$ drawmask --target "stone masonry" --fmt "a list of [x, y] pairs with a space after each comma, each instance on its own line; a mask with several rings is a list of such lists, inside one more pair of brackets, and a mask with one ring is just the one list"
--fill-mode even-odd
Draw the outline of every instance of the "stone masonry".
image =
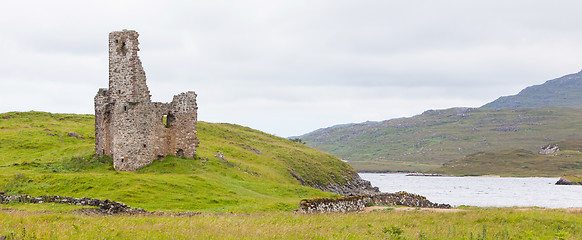
[[428, 200], [423, 196], [418, 195], [405, 192], [397, 192], [395, 193], [380, 193], [372, 195], [361, 195], [338, 198], [323, 198], [303, 199], [300, 203], [299, 207], [295, 212], [302, 213], [318, 213], [341, 212], [362, 211], [366, 206], [377, 205], [389, 205], [394, 206], [398, 205], [402, 206], [428, 208], [439, 208], [448, 209], [452, 207], [448, 204], [442, 204], [434, 203]]
[[198, 143], [196, 136], [197, 113], [196, 94], [191, 91], [174, 96], [172, 102], [168, 103], [151, 102], [151, 96], [147, 86], [145, 73], [138, 55], [138, 32], [131, 30], [123, 30], [109, 33], [109, 88], [100, 88], [95, 98], [95, 151], [98, 156], [107, 155], [113, 159], [114, 168], [119, 171], [134, 171], [148, 165], [156, 159], [160, 159], [167, 155], [191, 158], [195, 156]]

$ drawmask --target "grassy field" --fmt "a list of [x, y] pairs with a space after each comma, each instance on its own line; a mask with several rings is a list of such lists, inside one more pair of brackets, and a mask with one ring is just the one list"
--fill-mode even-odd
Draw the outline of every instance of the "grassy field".
[[441, 110], [431, 110], [417, 116], [377, 122], [341, 125], [315, 131], [300, 137], [308, 145], [331, 153], [345, 160], [349, 160], [349, 164], [359, 171], [426, 171], [440, 167], [443, 163], [479, 152], [492, 152], [509, 149], [523, 149], [537, 153], [541, 147], [550, 143], [567, 139], [582, 139], [582, 110], [574, 108], [539, 108], [499, 109], [481, 108], [477, 109], [463, 108]]
[[306, 215], [289, 213], [237, 214], [206, 214], [187, 217], [153, 216], [101, 216], [64, 213], [64, 209], [50, 211], [38, 209], [34, 211], [23, 211], [17, 209], [30, 207], [21, 205], [0, 206], [0, 236], [6, 236], [10, 239], [582, 239], [582, 210], [570, 211], [565, 210], [525, 209], [470, 208], [466, 211], [445, 213], [420, 210], [398, 211], [389, 209], [365, 213], [331, 214], [320, 214]]
[[[290, 170], [310, 183], [343, 183], [355, 172], [350, 166], [331, 155], [288, 140], [236, 125], [199, 122], [198, 131], [200, 145], [196, 159], [183, 159], [170, 156], [136, 172], [115, 172], [108, 158], [93, 159], [94, 144], [93, 115], [56, 114], [37, 112], [0, 114], [0, 191], [6, 194], [55, 195], [109, 199], [147, 210], [219, 212], [245, 212], [290, 211], [298, 207], [299, 201], [304, 198], [334, 196], [328, 193], [304, 186], [290, 174]], [[214, 157], [219, 151], [224, 154], [227, 161]]]
[[[0, 191], [6, 194], [55, 195], [109, 199], [152, 211], [176, 212], [195, 211], [201, 215], [179, 217], [168, 215], [93, 215], [79, 212], [83, 207], [49, 203], [37, 204], [0, 204], [0, 239], [258, 239], [532, 239], [582, 239], [582, 210], [468, 208], [462, 207], [460, 212], [438, 212], [413, 209], [406, 211], [393, 208], [364, 213], [302, 215], [292, 213], [302, 198], [331, 197], [335, 195], [301, 185], [290, 173], [290, 170], [312, 183], [329, 183], [346, 181], [345, 176], [355, 173], [351, 167], [331, 155], [307, 147], [302, 144], [232, 124], [198, 123], [200, 146], [197, 159], [183, 159], [170, 156], [136, 172], [115, 172], [109, 158], [93, 158], [93, 116], [29, 112], [0, 114]], [[226, 161], [213, 156], [219, 151], [225, 154]]]
[[[4, 165], [34, 160], [41, 162], [53, 161], [65, 157], [88, 155], [94, 147], [94, 117], [90, 115], [54, 114], [39, 112], [14, 112], [0, 114], [0, 165]], [[69, 137], [68, 133], [74, 133], [81, 137]]]

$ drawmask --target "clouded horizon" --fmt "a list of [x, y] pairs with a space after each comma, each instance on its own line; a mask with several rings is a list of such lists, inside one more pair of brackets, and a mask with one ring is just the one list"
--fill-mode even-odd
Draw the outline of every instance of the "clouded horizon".
[[442, 1], [348, 1], [342, 0], [300, 1], [63, 1], [6, 1], [0, 11], [0, 112], [33, 110], [60, 113], [93, 113], [93, 99], [98, 89], [108, 87], [108, 71], [107, 40], [109, 32], [125, 29], [136, 30], [140, 35], [140, 55], [153, 101], [168, 102], [178, 93], [193, 90], [198, 94], [199, 121], [235, 123], [284, 137], [300, 135], [317, 129], [345, 123], [385, 120], [416, 115], [428, 110], [456, 107], [479, 107], [502, 96], [517, 94], [523, 88], [582, 70], [582, 32], [582, 0], [544, 1], [479, 1], [446, 0]]

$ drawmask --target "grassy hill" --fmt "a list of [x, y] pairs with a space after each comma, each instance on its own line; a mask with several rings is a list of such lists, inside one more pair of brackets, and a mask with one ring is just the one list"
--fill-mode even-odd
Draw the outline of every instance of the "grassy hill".
[[458, 175], [462, 176], [471, 175], [490, 175], [513, 176], [560, 176], [566, 174], [582, 174], [582, 140], [566, 140], [557, 143], [561, 150], [552, 154], [545, 155], [522, 149], [515, 149], [492, 152], [481, 152], [469, 155], [465, 157], [445, 163], [443, 166], [429, 172], [451, 175]]
[[535, 107], [570, 107], [581, 108], [582, 106], [582, 84], [582, 71], [577, 73], [564, 76], [556, 79], [550, 80], [540, 85], [531, 86], [524, 89], [519, 93], [517, 95], [501, 97], [494, 101], [483, 106], [483, 108], [512, 108]]
[[[237, 125], [199, 122], [198, 131], [200, 145], [196, 159], [182, 159], [171, 156], [150, 165], [136, 172], [115, 172], [109, 158], [94, 159], [94, 118], [90, 115], [58, 114], [39, 112], [13, 112], [0, 114], [0, 191], [7, 194], [54, 195], [108, 199], [123, 202], [131, 206], [148, 210], [222, 212], [247, 212], [296, 209], [301, 198], [328, 197], [333, 195], [303, 186], [289, 172], [293, 172], [311, 184], [345, 183], [355, 172], [351, 167], [333, 156], [291, 141]], [[226, 160], [214, 157], [218, 151], [223, 153]]]
[[425, 171], [437, 168], [446, 162], [479, 152], [492, 152], [510, 149], [524, 149], [528, 151], [535, 152], [548, 143], [569, 139], [582, 139], [582, 110], [575, 108], [544, 107], [539, 108], [502, 109], [488, 108], [456, 108], [441, 110], [429, 110], [422, 114], [409, 118], [403, 118], [384, 121], [341, 125], [318, 130], [304, 135], [300, 137], [307, 145], [333, 154], [348, 161], [357, 171]]

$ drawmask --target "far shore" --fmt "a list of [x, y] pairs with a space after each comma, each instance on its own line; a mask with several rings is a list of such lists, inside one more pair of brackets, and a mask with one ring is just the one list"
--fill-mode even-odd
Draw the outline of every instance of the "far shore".
[[358, 174], [406, 174], [406, 176], [410, 176], [431, 177], [476, 177], [497, 178], [550, 178], [559, 178], [562, 176], [505, 176], [489, 174], [487, 175], [468, 175], [462, 176], [452, 175], [438, 174], [432, 173], [410, 172], [379, 172], [365, 171], [358, 172]]

